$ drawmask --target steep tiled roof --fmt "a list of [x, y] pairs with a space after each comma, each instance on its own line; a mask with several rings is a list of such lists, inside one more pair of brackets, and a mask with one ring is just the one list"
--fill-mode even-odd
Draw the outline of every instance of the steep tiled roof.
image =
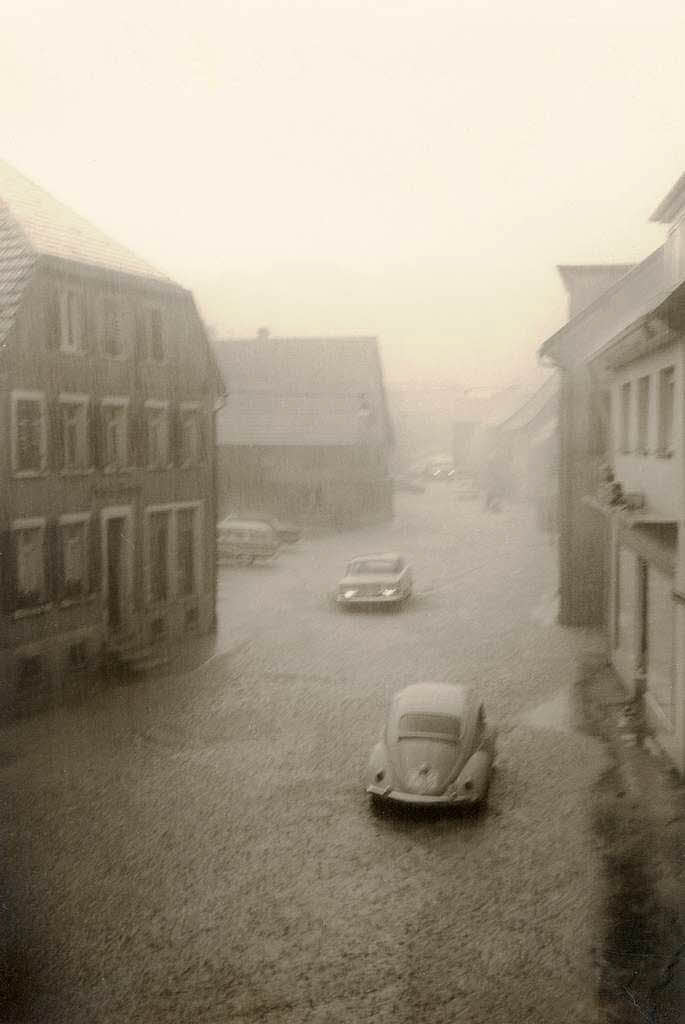
[[368, 441], [383, 443], [391, 440], [391, 429], [387, 410], [377, 343], [375, 338], [260, 338], [222, 343], [216, 346], [217, 358], [228, 387], [228, 396], [218, 418], [218, 442], [225, 445], [284, 446], [346, 446]]
[[88, 221], [70, 209], [5, 162], [0, 159], [0, 199], [20, 227], [34, 253], [154, 279], [168, 280], [165, 276], [127, 249], [111, 239]]
[[86, 220], [65, 206], [5, 162], [0, 159], [0, 348], [5, 344], [24, 290], [28, 284], [37, 259], [43, 255], [81, 264], [139, 276], [171, 284], [170, 280], [124, 247], [113, 241]]
[[11, 215], [8, 208], [0, 201], [0, 347], [1, 349], [9, 332], [24, 289], [31, 275], [35, 258], [25, 236]]

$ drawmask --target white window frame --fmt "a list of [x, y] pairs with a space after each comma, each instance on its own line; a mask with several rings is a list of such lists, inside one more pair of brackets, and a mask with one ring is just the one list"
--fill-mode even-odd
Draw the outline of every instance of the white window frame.
[[[76, 289], [72, 287], [66, 287], [60, 294], [60, 352], [70, 354], [82, 354], [84, 350], [85, 316], [85, 308], [82, 294]], [[76, 304], [75, 312], [72, 303]]]
[[[145, 401], [145, 418], [147, 461], [147, 469], [166, 469], [170, 467], [170, 430], [169, 401], [150, 399]], [[151, 435], [150, 431], [151, 423], [150, 413], [159, 413], [163, 413], [162, 444], [163, 448], [162, 457], [157, 461], [152, 462], [151, 453]]]
[[[18, 477], [35, 477], [45, 474], [47, 467], [47, 408], [45, 395], [44, 391], [13, 390], [11, 394], [12, 421], [11, 440], [13, 476]], [[20, 401], [33, 401], [39, 403], [41, 411], [39, 444], [40, 460], [40, 468], [19, 469], [19, 456], [17, 406]]]
[[[86, 394], [65, 392], [59, 394], [62, 440], [62, 475], [76, 475], [91, 471], [90, 451], [88, 431], [88, 421], [90, 396]], [[62, 408], [67, 406], [77, 406], [81, 408], [83, 413], [82, 428], [83, 465], [75, 467], [67, 466], [66, 452], [67, 452], [65, 425]]]
[[[25, 517], [12, 521], [11, 530], [14, 535], [22, 532], [39, 531], [40, 535], [40, 545], [42, 553], [42, 576], [41, 599], [37, 604], [23, 607], [18, 607], [14, 614], [19, 617], [29, 615], [48, 606], [49, 602], [47, 589], [48, 585], [45, 544], [46, 540], [46, 529], [47, 521], [45, 517]], [[16, 555], [15, 562], [15, 583], [17, 598], [20, 592], [20, 553], [18, 539], [14, 537]]]
[[201, 441], [200, 402], [182, 402], [180, 405], [180, 422], [181, 434], [180, 443], [182, 452], [184, 447], [184, 417], [192, 413], [195, 427], [195, 437], [194, 450], [188, 458], [184, 458], [181, 463], [181, 468], [187, 468], [198, 464], [201, 460]]
[[[144, 514], [144, 565], [145, 599], [146, 606], [150, 608], [159, 607], [152, 600], [151, 531], [151, 515], [162, 513], [169, 513], [169, 527], [167, 541], [167, 604], [179, 598], [186, 600], [196, 599], [201, 592], [204, 577], [203, 568], [203, 527], [204, 501], [197, 501], [170, 503], [146, 506]], [[177, 512], [192, 510], [195, 514], [194, 541], [194, 584], [193, 593], [186, 595], [180, 594], [177, 560], [177, 541], [178, 537], [177, 524]]]
[[[128, 452], [129, 432], [128, 412], [129, 398], [125, 396], [104, 396], [101, 401], [103, 457], [102, 455], [103, 471], [107, 473], [114, 473], [126, 470], [129, 464]], [[121, 443], [123, 458], [115, 463], [106, 462], [108, 447], [107, 426], [105, 419], [104, 411], [111, 408], [124, 409], [123, 422], [123, 439]]]
[[60, 515], [58, 519], [59, 540], [62, 550], [62, 556], [64, 583], [66, 588], [66, 562], [64, 556], [64, 537], [62, 530], [66, 527], [77, 525], [83, 525], [83, 566], [82, 593], [80, 597], [74, 598], [65, 597], [61, 603], [68, 604], [77, 603], [85, 598], [88, 594], [89, 564], [89, 548], [90, 524], [92, 517], [92, 512], [76, 512]]

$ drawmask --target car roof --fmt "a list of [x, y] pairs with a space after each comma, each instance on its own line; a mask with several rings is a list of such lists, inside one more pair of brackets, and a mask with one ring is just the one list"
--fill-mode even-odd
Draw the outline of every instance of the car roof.
[[393, 704], [395, 714], [400, 715], [407, 712], [426, 711], [456, 715], [461, 715], [471, 706], [473, 699], [473, 690], [468, 686], [429, 682], [424, 682], [410, 685], [395, 694]]
[[350, 564], [358, 561], [377, 560], [393, 560], [403, 559], [403, 556], [398, 553], [388, 552], [381, 553], [374, 553], [356, 556], [350, 559]]
[[263, 531], [271, 531], [271, 527], [267, 522], [256, 520], [244, 520], [228, 517], [218, 524], [218, 529], [248, 528]]

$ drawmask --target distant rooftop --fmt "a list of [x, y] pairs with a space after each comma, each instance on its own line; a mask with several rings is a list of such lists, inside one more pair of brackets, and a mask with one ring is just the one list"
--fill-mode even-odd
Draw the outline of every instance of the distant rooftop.
[[215, 345], [217, 360], [228, 385], [228, 396], [218, 418], [219, 443], [231, 445], [281, 446], [329, 446], [358, 444], [362, 434], [378, 443], [388, 443], [393, 435], [388, 413], [377, 341], [374, 337], [271, 337], [265, 329], [254, 338], [219, 342]]

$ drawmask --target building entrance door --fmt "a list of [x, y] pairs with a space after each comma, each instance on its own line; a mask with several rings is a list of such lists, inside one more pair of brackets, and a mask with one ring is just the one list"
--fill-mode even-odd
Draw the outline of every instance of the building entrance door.
[[124, 569], [123, 565], [124, 535], [125, 521], [123, 517], [113, 517], [106, 520], [105, 546], [106, 590], [105, 598], [107, 621], [110, 630], [115, 632], [121, 629], [122, 622], [122, 602], [124, 590]]

